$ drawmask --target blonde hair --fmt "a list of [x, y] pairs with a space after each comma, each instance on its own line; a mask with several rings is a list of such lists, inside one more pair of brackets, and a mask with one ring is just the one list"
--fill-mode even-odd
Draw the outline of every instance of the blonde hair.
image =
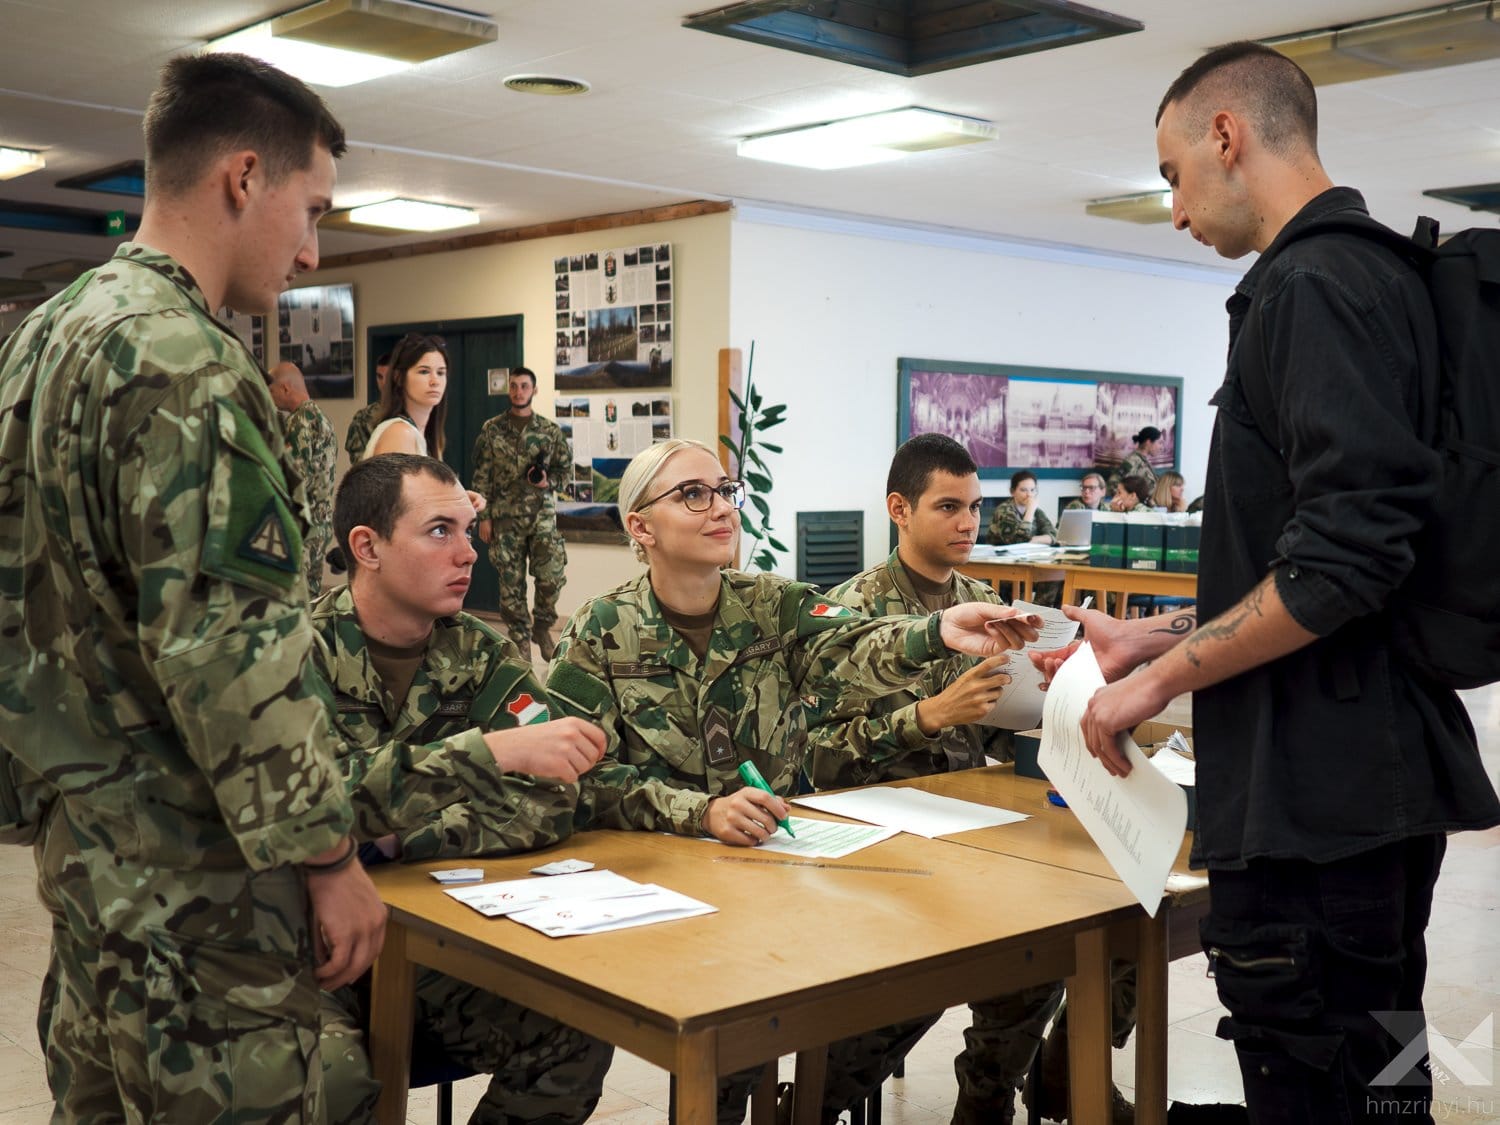
[[1159, 474], [1152, 498], [1152, 506], [1165, 508], [1169, 511], [1178, 510], [1185, 510], [1185, 502], [1179, 501], [1184, 507], [1179, 509], [1174, 509], [1171, 489], [1174, 484], [1185, 484], [1185, 479], [1179, 472], [1168, 470]]
[[[697, 449], [716, 457], [713, 449], [700, 441], [684, 438], [672, 438], [652, 446], [633, 457], [622, 476], [619, 491], [619, 505], [622, 516], [638, 511], [649, 497], [648, 490], [668, 460], [676, 453], [686, 449]], [[647, 562], [644, 547], [632, 538], [632, 548], [639, 561]]]

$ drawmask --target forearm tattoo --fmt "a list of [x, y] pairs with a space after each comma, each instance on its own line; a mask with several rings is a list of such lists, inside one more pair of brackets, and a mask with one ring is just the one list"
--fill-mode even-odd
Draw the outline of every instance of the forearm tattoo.
[[1248, 593], [1243, 600], [1224, 614], [1199, 628], [1184, 644], [1184, 657], [1196, 668], [1202, 668], [1202, 663], [1196, 650], [1204, 644], [1233, 638], [1245, 622], [1251, 618], [1264, 616], [1263, 605], [1268, 590], [1273, 579], [1269, 575]]

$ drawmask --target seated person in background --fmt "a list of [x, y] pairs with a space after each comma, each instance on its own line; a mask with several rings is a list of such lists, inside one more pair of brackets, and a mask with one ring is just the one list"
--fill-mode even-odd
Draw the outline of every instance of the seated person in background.
[[[1009, 681], [1003, 654], [980, 662], [960, 656], [932, 666], [919, 682], [871, 703], [835, 704], [816, 718], [809, 737], [809, 773], [815, 788], [840, 788], [984, 766], [987, 755], [1004, 762], [1012, 759], [1010, 731], [978, 725]], [[899, 537], [896, 549], [885, 561], [830, 591], [829, 597], [865, 615], [921, 614], [966, 602], [999, 603], [989, 585], [957, 573], [954, 568], [966, 561], [979, 529], [981, 491], [975, 463], [965, 448], [946, 436], [929, 433], [913, 437], [897, 450], [888, 474], [886, 505]], [[954, 1064], [960, 1090], [952, 1119], [954, 1125], [1003, 1125], [1013, 1120], [1015, 1099], [1063, 993], [1060, 981], [970, 1005], [974, 1019]]]
[[444, 452], [447, 405], [448, 360], [445, 342], [439, 337], [412, 333], [403, 338], [394, 350], [381, 396], [381, 421], [375, 425], [365, 448], [364, 457], [396, 452], [441, 458]]
[[375, 364], [375, 375], [377, 387], [376, 398], [354, 413], [346, 433], [345, 448], [349, 456], [351, 466], [358, 463], [363, 457], [372, 431], [381, 420], [382, 399], [391, 360], [391, 353], [385, 352], [378, 357]]
[[1128, 512], [1138, 510], [1146, 510], [1150, 507], [1152, 491], [1150, 486], [1144, 477], [1130, 476], [1117, 483], [1115, 487], [1109, 510], [1120, 512]]
[[[430, 458], [393, 454], [364, 460], [345, 475], [335, 501], [335, 529], [351, 571], [350, 584], [325, 594], [312, 607], [315, 665], [333, 691], [337, 728], [347, 747], [342, 765], [356, 816], [355, 834], [392, 858], [415, 860], [500, 855], [547, 846], [570, 835], [580, 776], [598, 761], [603, 749], [603, 732], [575, 718], [550, 721], [545, 693], [507, 639], [461, 610], [476, 554], [468, 539], [477, 516], [451, 468]], [[427, 968], [417, 973], [415, 1034], [467, 1069], [494, 1075], [470, 1125], [583, 1122], [598, 1101], [613, 1051], [609, 1045], [502, 998]], [[323, 994], [321, 1049], [330, 1124], [370, 1121], [379, 1089], [372, 1078], [363, 1038], [368, 1026], [368, 991], [357, 986]]]
[[1182, 513], [1188, 509], [1184, 497], [1185, 480], [1181, 473], [1167, 469], [1159, 475], [1151, 500], [1151, 507], [1171, 513]]
[[302, 482], [306, 497], [308, 530], [303, 542], [303, 563], [309, 599], [321, 594], [325, 560], [332, 537], [332, 508], [337, 456], [337, 438], [329, 421], [317, 403], [311, 399], [301, 369], [289, 362], [280, 362], [268, 372], [268, 389], [280, 415], [286, 444], [284, 467], [290, 467]]
[[[621, 481], [619, 496], [625, 527], [648, 571], [580, 608], [562, 634], [549, 674], [548, 690], [556, 710], [599, 724], [607, 737], [606, 759], [586, 776], [579, 803], [580, 826], [710, 835], [727, 844], [753, 847], [769, 838], [789, 812], [783, 798], [801, 787], [807, 740], [806, 698], [817, 693], [874, 700], [919, 679], [933, 662], [946, 661], [956, 650], [989, 657], [1035, 636], [1034, 622], [998, 605], [969, 604], [921, 617], [869, 620], [819, 595], [813, 588], [775, 575], [728, 570], [736, 555], [745, 486], [728, 478], [714, 453], [700, 442], [677, 438], [653, 446], [632, 459]], [[937, 1017], [932, 1015], [832, 1044], [821, 1115], [827, 1123], [874, 1091]], [[758, 1067], [719, 1080], [718, 1121], [738, 1123], [760, 1072]], [[753, 761], [777, 796], [741, 784], [736, 767]]]
[[1080, 498], [1072, 500], [1066, 505], [1064, 510], [1087, 509], [1108, 510], [1107, 489], [1104, 477], [1099, 472], [1089, 472], [1080, 480]]
[[1028, 470], [1020, 470], [1013, 474], [1010, 481], [1010, 503], [1003, 501], [996, 506], [988, 527], [988, 542], [998, 545], [1023, 543], [1056, 544], [1056, 530], [1051, 520], [1040, 507], [1038, 501], [1038, 487], [1036, 475]]

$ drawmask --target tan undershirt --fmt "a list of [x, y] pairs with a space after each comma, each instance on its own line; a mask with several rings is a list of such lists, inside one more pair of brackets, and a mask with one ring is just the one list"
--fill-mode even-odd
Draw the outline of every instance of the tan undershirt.
[[663, 618], [682, 637], [696, 657], [701, 661], [707, 653], [717, 612], [717, 605], [705, 614], [689, 615], [680, 613], [663, 604], [660, 605]]
[[366, 650], [383, 686], [398, 709], [404, 704], [417, 671], [423, 661], [428, 644], [426, 639], [417, 645], [403, 648], [386, 644], [366, 634]]

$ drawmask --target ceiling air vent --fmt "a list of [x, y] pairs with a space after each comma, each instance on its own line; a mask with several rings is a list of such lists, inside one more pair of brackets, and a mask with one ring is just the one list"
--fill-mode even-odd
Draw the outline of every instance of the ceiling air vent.
[[557, 76], [537, 75], [515, 75], [505, 79], [503, 84], [506, 88], [522, 93], [549, 96], [566, 96], [586, 93], [591, 89], [587, 82], [577, 79]]

